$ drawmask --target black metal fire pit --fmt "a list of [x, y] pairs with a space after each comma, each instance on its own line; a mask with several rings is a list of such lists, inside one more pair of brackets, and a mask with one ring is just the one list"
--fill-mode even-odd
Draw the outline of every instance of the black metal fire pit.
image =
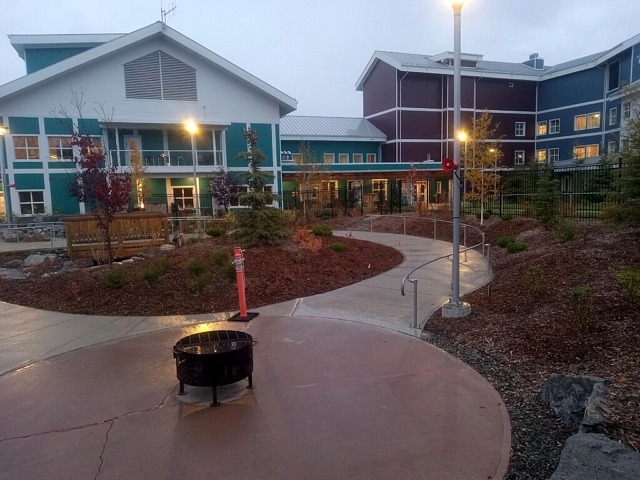
[[253, 348], [254, 342], [251, 335], [244, 332], [231, 330], [220, 330], [199, 333], [190, 335], [179, 340], [173, 347], [173, 355], [176, 360], [177, 377], [180, 383], [180, 395], [184, 394], [184, 384], [195, 386], [212, 386], [212, 406], [217, 405], [217, 386], [231, 384], [248, 377], [248, 388], [253, 388], [252, 382], [253, 362]]

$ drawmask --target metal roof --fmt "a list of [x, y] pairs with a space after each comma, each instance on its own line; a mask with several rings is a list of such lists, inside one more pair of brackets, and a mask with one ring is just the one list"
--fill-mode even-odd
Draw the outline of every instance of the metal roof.
[[282, 118], [280, 124], [280, 132], [281, 136], [285, 141], [289, 136], [289, 139], [321, 139], [328, 140], [333, 139], [363, 141], [386, 141], [386, 135], [366, 119], [362, 118], [348, 117], [299, 116], [288, 115]]

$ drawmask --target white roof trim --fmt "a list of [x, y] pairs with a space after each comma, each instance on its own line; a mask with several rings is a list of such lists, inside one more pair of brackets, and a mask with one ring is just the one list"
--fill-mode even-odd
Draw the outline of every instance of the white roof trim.
[[8, 35], [10, 42], [21, 58], [25, 60], [25, 47], [38, 48], [79, 47], [93, 47], [97, 45], [109, 42], [124, 35], [120, 34], [12, 34]]
[[103, 57], [114, 53], [122, 49], [144, 40], [161, 35], [190, 50], [203, 58], [227, 71], [234, 76], [264, 93], [280, 103], [280, 110], [281, 116], [294, 111], [297, 107], [297, 101], [287, 95], [183, 35], [161, 22], [157, 22], [133, 32], [115, 38], [108, 42], [20, 78], [6, 84], [0, 87], [0, 100], [36, 86], [40, 83], [70, 72], [85, 65], [98, 61]]

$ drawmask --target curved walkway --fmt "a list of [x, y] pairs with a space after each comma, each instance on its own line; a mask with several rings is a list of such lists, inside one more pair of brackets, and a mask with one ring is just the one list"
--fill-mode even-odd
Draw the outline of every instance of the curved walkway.
[[[0, 303], [0, 406], [4, 415], [0, 428], [0, 469], [7, 478], [187, 478], [300, 479], [385, 478], [474, 479], [501, 478], [506, 471], [510, 446], [509, 418], [498, 394], [477, 372], [444, 352], [405, 333], [415, 334], [410, 327], [412, 297], [400, 297], [400, 280], [411, 267], [447, 252], [445, 243], [397, 235], [352, 232], [353, 236], [392, 245], [406, 254], [404, 264], [378, 277], [333, 292], [262, 308], [260, 316], [249, 323], [229, 323], [227, 314], [162, 317], [96, 317], [45, 312]], [[179, 338], [195, 331], [226, 328], [247, 331], [258, 341], [254, 349], [254, 390], [243, 390], [244, 382], [218, 389], [222, 407], [209, 408], [210, 390], [186, 386], [188, 395], [179, 398], [171, 347]], [[441, 261], [448, 273], [428, 274], [420, 281], [420, 317], [425, 317], [447, 300], [451, 262]], [[478, 287], [487, 280], [479, 257], [461, 266], [461, 292]]]

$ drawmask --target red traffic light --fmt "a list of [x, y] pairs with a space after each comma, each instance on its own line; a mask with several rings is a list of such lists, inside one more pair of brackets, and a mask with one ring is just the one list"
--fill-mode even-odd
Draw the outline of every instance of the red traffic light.
[[451, 158], [448, 157], [442, 160], [442, 167], [443, 171], [447, 172], [451, 172], [457, 169], [459, 165]]

